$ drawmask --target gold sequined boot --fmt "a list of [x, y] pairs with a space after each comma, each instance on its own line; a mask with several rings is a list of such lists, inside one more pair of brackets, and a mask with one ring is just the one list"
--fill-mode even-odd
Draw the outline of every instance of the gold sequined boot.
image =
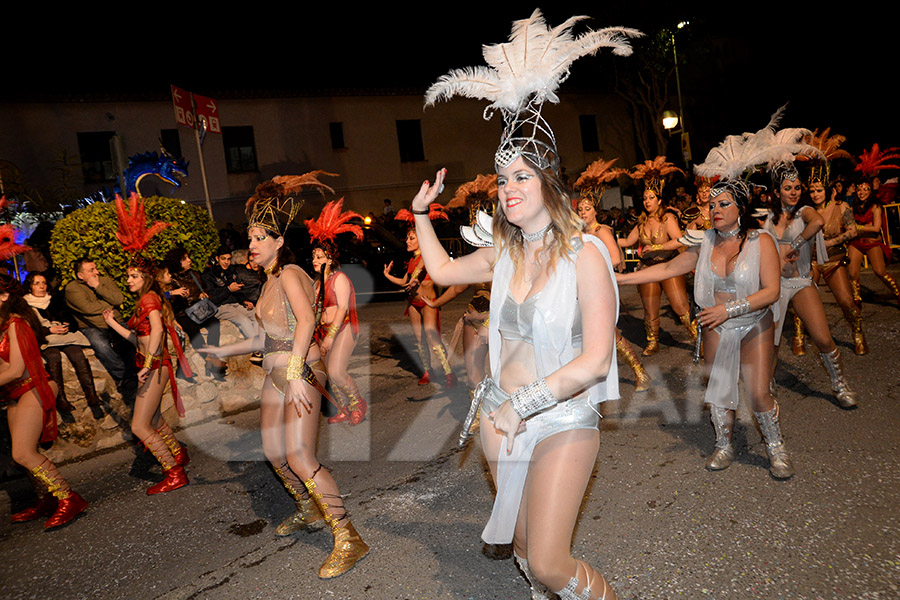
[[88, 504], [78, 493], [74, 492], [53, 463], [45, 458], [43, 462], [31, 471], [32, 476], [46, 487], [48, 492], [57, 499], [56, 510], [44, 524], [44, 529], [50, 529], [61, 526], [71, 521], [84, 511]]
[[[318, 506], [326, 521], [331, 528], [334, 539], [334, 545], [331, 552], [319, 569], [318, 576], [323, 579], [338, 577], [348, 571], [369, 552], [369, 548], [362, 540], [349, 519], [340, 496], [326, 495], [319, 491], [314, 478], [322, 466], [320, 465], [309, 479], [303, 481], [309, 493]], [[340, 521], [346, 519], [345, 524], [340, 526]]]
[[276, 529], [276, 536], [287, 536], [304, 529], [313, 530], [321, 529], [325, 525], [324, 518], [316, 503], [312, 499], [302, 481], [294, 476], [288, 465], [284, 464], [280, 467], [272, 468], [294, 500], [297, 511], [281, 522]]
[[823, 364], [831, 380], [831, 387], [841, 408], [847, 409], [851, 409], [857, 406], [856, 394], [851, 390], [844, 372], [839, 350], [836, 347], [833, 351], [826, 353], [820, 353]]
[[853, 334], [854, 344], [854, 352], [858, 355], [864, 355], [868, 353], [868, 349], [864, 333], [863, 332], [861, 311], [853, 305], [852, 317], [849, 320]]
[[806, 355], [805, 345], [804, 326], [802, 321], [795, 313], [793, 317], [794, 325], [794, 334], [792, 342], [792, 350], [794, 355], [798, 356], [802, 356]]
[[850, 282], [850, 286], [853, 300], [857, 307], [857, 308], [861, 308], [861, 294], [860, 281], [851, 279]]
[[650, 388], [651, 378], [647, 373], [629, 342], [623, 336], [618, 336], [616, 343], [617, 350], [621, 353], [630, 367], [634, 370], [635, 376], [635, 392], [644, 392]]
[[881, 277], [883, 282], [887, 285], [892, 292], [896, 298], [899, 306], [900, 304], [900, 288], [898, 288], [898, 285], [891, 275], [886, 273]]
[[679, 319], [684, 327], [686, 328], [690, 336], [692, 344], [696, 342], [697, 334], [697, 329], [696, 322], [691, 320], [690, 313], [686, 313], [682, 315], [679, 315]]
[[714, 471], [726, 469], [732, 463], [735, 457], [735, 451], [732, 443], [733, 425], [735, 416], [733, 411], [710, 404], [710, 416], [715, 429], [716, 439], [714, 451], [707, 460], [705, 466], [707, 470]]
[[653, 319], [645, 319], [644, 321], [647, 343], [642, 353], [643, 356], [648, 356], [656, 354], [659, 350], [658, 336], [659, 326], [659, 318]]
[[770, 461], [770, 474], [777, 479], [788, 479], [794, 475], [794, 470], [785, 450], [779, 419], [780, 413], [779, 406], [776, 402], [775, 407], [767, 412], [753, 412], [759, 426], [766, 445], [766, 451]]

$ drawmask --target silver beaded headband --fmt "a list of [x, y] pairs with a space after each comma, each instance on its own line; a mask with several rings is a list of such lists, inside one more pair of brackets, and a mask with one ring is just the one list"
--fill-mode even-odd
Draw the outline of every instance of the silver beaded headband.
[[773, 185], [776, 187], [780, 186], [783, 181], [798, 181], [800, 176], [793, 162], [781, 162], [771, 167], [770, 174]]
[[750, 185], [745, 181], [740, 179], [719, 180], [710, 188], [710, 198], [715, 198], [725, 192], [730, 192], [737, 203], [742, 204], [746, 204], [749, 200], [751, 192]]

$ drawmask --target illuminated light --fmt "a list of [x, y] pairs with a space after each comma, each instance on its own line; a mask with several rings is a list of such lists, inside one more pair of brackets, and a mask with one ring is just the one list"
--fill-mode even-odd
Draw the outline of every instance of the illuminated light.
[[670, 130], [674, 128], [678, 125], [679, 119], [676, 113], [670, 110], [668, 110], [663, 113], [662, 118], [662, 122], [663, 126], [666, 130]]

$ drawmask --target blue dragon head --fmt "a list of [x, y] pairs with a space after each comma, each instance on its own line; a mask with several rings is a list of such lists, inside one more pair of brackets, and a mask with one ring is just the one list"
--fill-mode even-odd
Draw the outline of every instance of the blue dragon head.
[[176, 189], [181, 186], [181, 179], [188, 176], [188, 163], [182, 158], [175, 158], [164, 151], [161, 155], [151, 151], [129, 157], [129, 166], [124, 172], [126, 183], [126, 193], [136, 192], [140, 194], [138, 184], [143, 177], [153, 175], [172, 185]]

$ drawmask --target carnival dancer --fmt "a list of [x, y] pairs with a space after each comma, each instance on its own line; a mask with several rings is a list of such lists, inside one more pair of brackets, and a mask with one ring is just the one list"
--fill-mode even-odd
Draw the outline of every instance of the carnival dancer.
[[685, 229], [704, 231], [712, 228], [712, 223], [709, 212], [709, 196], [711, 188], [713, 182], [709, 178], [697, 177], [695, 199], [695, 203], [683, 211], [681, 217]]
[[12, 459], [27, 470], [38, 498], [34, 505], [11, 515], [11, 522], [15, 523], [31, 521], [46, 516], [50, 517], [44, 524], [44, 529], [52, 529], [68, 523], [84, 511], [88, 504], [78, 493], [72, 490], [55, 465], [38, 450], [38, 444], [55, 440], [58, 434], [56, 411], [57, 386], [50, 379], [43, 365], [38, 338], [41, 330], [37, 316], [24, 299], [24, 290], [16, 280], [5, 274], [0, 274], [0, 402], [6, 407], [12, 447]]
[[[829, 180], [831, 163], [836, 158], [851, 158], [848, 152], [839, 149], [845, 138], [839, 135], [829, 136], [830, 129], [826, 129], [821, 135], [817, 129], [807, 141], [824, 153], [825, 160], [811, 165], [807, 181], [808, 192], [815, 208], [824, 221], [823, 229], [824, 243], [827, 259], [826, 263], [812, 262], [812, 277], [818, 285], [823, 279], [832, 292], [853, 334], [854, 350], [857, 355], [865, 355], [868, 351], [862, 325], [861, 311], [854, 302], [847, 265], [847, 243], [855, 238], [858, 233], [851, 208], [839, 198], [829, 198], [826, 189]], [[794, 319], [795, 333], [792, 346], [795, 355], [805, 355], [805, 347], [802, 321], [795, 315]], [[801, 154], [798, 159], [806, 158]]]
[[348, 222], [363, 216], [351, 211], [342, 212], [343, 198], [326, 204], [317, 220], [305, 220], [313, 246], [312, 263], [317, 275], [315, 281], [315, 307], [316, 327], [314, 335], [324, 361], [331, 388], [334, 394], [338, 410], [337, 414], [328, 419], [329, 423], [347, 422], [351, 425], [357, 425], [365, 419], [368, 405], [361, 395], [358, 386], [347, 370], [348, 365], [360, 331], [355, 290], [349, 277], [340, 270], [337, 235], [346, 232], [352, 233], [360, 242], [364, 239], [360, 225]]
[[[403, 277], [397, 277], [392, 274], [393, 260], [384, 267], [384, 276], [393, 283], [406, 289], [408, 296], [408, 304], [404, 314], [409, 318], [416, 340], [417, 350], [423, 369], [423, 374], [417, 384], [424, 385], [431, 382], [430, 372], [432, 355], [436, 357], [443, 371], [445, 388], [455, 387], [457, 379], [450, 365], [448, 356], [441, 337], [440, 328], [440, 310], [427, 305], [426, 300], [435, 300], [437, 295], [433, 281], [429, 275], [422, 260], [416, 230], [412, 227], [413, 215], [407, 210], [402, 208], [394, 219], [409, 222], [411, 226], [406, 235], [407, 250], [413, 253]], [[430, 209], [429, 218], [449, 220], [443, 206], [436, 203]]]
[[[670, 260], [675, 257], [683, 246], [678, 240], [681, 235], [677, 217], [666, 209], [662, 194], [667, 173], [683, 172], [660, 156], [635, 166], [629, 175], [634, 179], [644, 181], [643, 200], [643, 211], [628, 237], [617, 240], [619, 246], [625, 248], [637, 245], [639, 258], [642, 268]], [[659, 317], [661, 292], [665, 292], [671, 306], [689, 334], [692, 344], [696, 339], [696, 325], [692, 321], [684, 276], [675, 276], [664, 281], [641, 284], [638, 288], [644, 310], [644, 320], [647, 344], [642, 353], [645, 357], [659, 352], [658, 334], [660, 322]]]
[[316, 453], [322, 386], [325, 376], [318, 347], [312, 338], [316, 323], [313, 307], [315, 303], [314, 283], [304, 271], [295, 264], [284, 235], [302, 205], [299, 193], [304, 186], [333, 191], [316, 178], [325, 171], [315, 171], [299, 176], [279, 176], [259, 185], [248, 202], [249, 222], [248, 229], [251, 260], [263, 267], [268, 277], [257, 304], [256, 313], [262, 327], [259, 337], [220, 347], [204, 347], [200, 351], [222, 357], [265, 350], [262, 367], [267, 373], [261, 396], [261, 430], [264, 454], [295, 501], [298, 510], [277, 527], [276, 535], [287, 535], [306, 528], [319, 528], [323, 520], [330, 526], [334, 539], [333, 549], [317, 572], [320, 578], [336, 577], [350, 570], [369, 550], [351, 523], [336, 483], [328, 469], [319, 462]]
[[830, 377], [832, 389], [841, 408], [852, 409], [857, 405], [856, 395], [851, 389], [844, 371], [839, 351], [831, 335], [821, 298], [811, 276], [812, 248], [817, 250], [817, 261], [823, 264], [828, 261], [822, 231], [824, 220], [811, 205], [811, 200], [802, 193], [799, 174], [792, 162], [778, 162], [770, 167], [769, 171], [774, 189], [774, 205], [768, 212], [764, 226], [777, 239], [782, 260], [781, 277], [780, 312], [775, 324], [775, 342], [776, 350], [771, 369], [771, 384], [774, 389], [774, 374], [777, 362], [777, 350], [789, 304], [804, 323]]
[[886, 264], [890, 264], [892, 253], [891, 247], [885, 243], [887, 227], [883, 209], [873, 189], [872, 181], [883, 169], [899, 168], [888, 161], [900, 158], [899, 148], [892, 148], [881, 151], [876, 143], [870, 152], [863, 152], [856, 167], [861, 175], [856, 187], [856, 197], [853, 203], [853, 215], [857, 224], [858, 236], [850, 242], [849, 257], [849, 273], [855, 302], [861, 307], [860, 282], [860, 271], [864, 255], [868, 260], [869, 264], [874, 272], [888, 289], [900, 306], [900, 288], [895, 280], [886, 270]]
[[135, 313], [124, 326], [118, 322], [112, 309], [104, 311], [103, 316], [108, 326], [136, 347], [135, 363], [139, 385], [131, 422], [131, 430], [160, 463], [165, 476], [164, 480], [146, 489], [148, 495], [168, 492], [185, 486], [189, 482], [184, 468], [190, 461], [186, 448], [176, 439], [173, 431], [162, 415], [161, 402], [167, 384], [171, 383], [174, 402], [178, 415], [184, 417], [185, 413], [175, 378], [172, 361], [167, 348], [167, 338], [172, 341], [182, 369], [189, 378], [192, 374], [174, 329], [174, 316], [157, 280], [157, 270], [152, 260], [143, 255], [151, 238], [170, 224], [157, 222], [147, 228], [143, 200], [132, 194], [127, 212], [121, 197], [115, 198], [119, 229], [117, 236], [125, 252], [132, 255], [127, 272], [127, 285], [130, 292], [140, 296]]
[[738, 378], [743, 377], [745, 389], [766, 444], [771, 476], [780, 479], [788, 478], [795, 474], [784, 447], [779, 420], [779, 409], [768, 388], [768, 373], [774, 352], [773, 311], [777, 311], [780, 286], [779, 259], [774, 239], [768, 232], [755, 229], [749, 208], [750, 194], [748, 185], [736, 177], [719, 181], [711, 189], [709, 208], [713, 228], [689, 238], [695, 245], [670, 261], [617, 277], [619, 284], [638, 284], [662, 279], [696, 270], [694, 281], [695, 300], [702, 309], [698, 315], [706, 359], [706, 368], [709, 379], [705, 400], [709, 405], [716, 436], [715, 449], [706, 462], [706, 468], [713, 471], [728, 468], [736, 454], [732, 441], [735, 412], [739, 403]]
[[428, 272], [441, 284], [452, 285], [492, 280], [489, 344], [492, 378], [483, 382], [481, 441], [498, 491], [493, 511], [482, 537], [487, 543], [513, 543], [515, 557], [532, 586], [532, 598], [548, 598], [553, 589], [563, 600], [618, 597], [605, 579], [587, 563], [573, 559], [570, 548], [574, 527], [599, 447], [597, 403], [619, 396], [614, 337], [618, 299], [609, 252], [594, 236], [584, 236], [558, 174], [558, 154], [552, 130], [540, 114], [544, 99], [557, 100], [555, 90], [572, 61], [607, 45], [622, 56], [631, 53], [626, 38], [640, 33], [619, 27], [586, 33], [575, 41], [570, 33], [576, 17], [549, 32], [538, 10], [528, 19], [514, 23], [509, 43], [483, 47], [489, 67], [452, 71], [429, 89], [426, 104], [458, 94], [490, 99], [487, 115], [499, 109], [504, 117], [504, 130], [495, 157], [499, 196], [492, 227], [494, 245], [450, 261], [428, 219], [429, 205], [437, 198], [447, 171], [439, 170], [433, 185], [425, 181], [411, 204]]
[[[609, 161], [599, 159], [589, 165], [576, 181], [574, 186], [581, 194], [576, 207], [579, 216], [585, 224], [582, 232], [596, 236], [608, 248], [615, 271], [621, 271], [625, 264], [624, 253], [618, 245], [615, 233], [612, 227], [597, 222], [597, 206], [611, 181], [620, 175], [628, 174], [626, 170], [611, 167], [617, 159]], [[635, 392], [644, 392], [650, 388], [651, 379], [629, 341], [622, 334], [617, 327], [616, 332], [616, 348], [635, 373]]]

